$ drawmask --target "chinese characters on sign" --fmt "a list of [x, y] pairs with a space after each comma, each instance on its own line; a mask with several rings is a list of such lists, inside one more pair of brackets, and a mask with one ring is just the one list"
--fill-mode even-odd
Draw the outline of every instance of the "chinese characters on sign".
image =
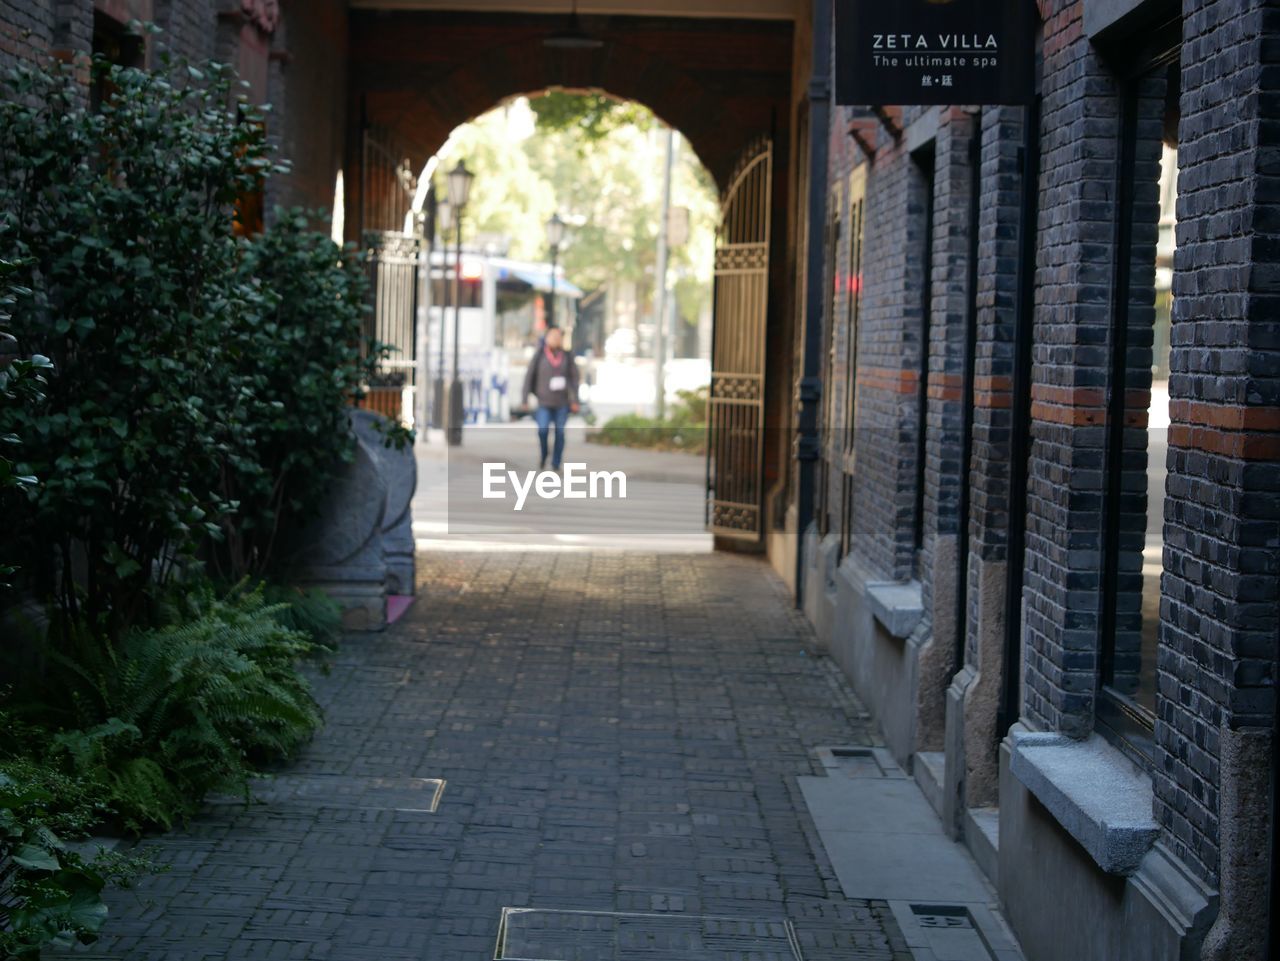
[[1032, 29], [1038, 18], [1034, 0], [844, 0], [836, 0], [836, 102], [861, 105], [912, 104], [1018, 104], [1028, 102], [1033, 95], [1034, 46]]

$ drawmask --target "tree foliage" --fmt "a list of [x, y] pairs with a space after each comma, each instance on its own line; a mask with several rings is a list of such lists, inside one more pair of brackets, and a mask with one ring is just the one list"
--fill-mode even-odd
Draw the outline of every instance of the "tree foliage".
[[[43, 947], [93, 943], [109, 914], [100, 894], [108, 884], [124, 885], [152, 866], [147, 856], [117, 854], [100, 850], [90, 858], [71, 850], [66, 841], [83, 839], [98, 819], [98, 801], [89, 787], [79, 780], [26, 760], [0, 757], [0, 958], [35, 960]], [[0, 727], [12, 731], [13, 718], [0, 713]]]
[[550, 91], [529, 101], [538, 125], [545, 130], [564, 131], [579, 134], [584, 142], [594, 143], [625, 126], [634, 126], [648, 131], [656, 120], [651, 113], [636, 103], [617, 99], [601, 93], [575, 93], [560, 91]]
[[[540, 261], [548, 257], [543, 224], [556, 211], [572, 224], [559, 256], [569, 280], [588, 290], [610, 285], [636, 284], [643, 303], [652, 301], [666, 128], [641, 104], [619, 101], [602, 94], [553, 91], [527, 101], [516, 101], [482, 116], [455, 132], [440, 166], [446, 169], [455, 157], [463, 157], [477, 174], [467, 212], [469, 236], [477, 232], [509, 236], [512, 256]], [[718, 218], [717, 194], [712, 180], [687, 144], [681, 141], [675, 157], [672, 204], [690, 207], [690, 241], [671, 250], [668, 282], [674, 287], [681, 315], [693, 322], [709, 302], [714, 231]]]
[[18, 278], [33, 293], [16, 304], [11, 323], [22, 353], [49, 356], [58, 374], [46, 386], [46, 402], [28, 424], [24, 455], [42, 481], [17, 527], [17, 548], [29, 555], [36, 593], [56, 597], [64, 613], [114, 625], [136, 618], [154, 583], [164, 582], [177, 558], [190, 555], [216, 525], [211, 515], [227, 508], [217, 490], [219, 452], [217, 430], [227, 400], [201, 388], [218, 382], [223, 332], [233, 326], [242, 299], [232, 285], [238, 255], [227, 211], [271, 167], [261, 125], [229, 115], [230, 74], [216, 68], [179, 77], [96, 65], [95, 70], [109, 70], [113, 96], [96, 111], [89, 110], [68, 71], [14, 71], [0, 106], [0, 209], [5, 213], [6, 256], [20, 263]]
[[235, 89], [230, 71], [220, 66], [149, 72], [95, 63], [112, 95], [92, 109], [69, 70], [16, 70], [7, 77], [0, 111], [0, 257], [12, 263], [12, 281], [28, 291], [9, 307], [17, 356], [52, 365], [40, 406], [0, 406], [0, 436], [19, 434], [23, 443], [14, 476], [42, 478], [16, 499], [0, 564], [22, 556], [26, 590], [56, 604], [65, 636], [77, 622], [108, 638], [152, 616], [156, 596], [175, 571], [209, 551], [231, 578], [268, 569], [277, 530], [314, 507], [334, 466], [353, 449], [345, 413], [378, 356], [377, 345], [361, 342], [365, 282], [358, 258], [307, 227], [304, 215], [280, 213], [276, 226], [258, 239], [236, 240], [232, 212], [237, 200], [275, 170], [260, 116], [245, 103], [228, 112]]
[[364, 260], [353, 247], [340, 251], [330, 238], [310, 229], [311, 216], [299, 211], [277, 211], [272, 226], [260, 237], [244, 244], [235, 281], [246, 294], [243, 305], [222, 340], [220, 374], [226, 379], [220, 390], [234, 405], [221, 446], [221, 498], [237, 507], [219, 518], [223, 538], [211, 547], [219, 570], [234, 581], [249, 573], [259, 577], [269, 571], [280, 531], [314, 511], [328, 487], [333, 465], [351, 460], [354, 450], [349, 436], [347, 403], [373, 375], [380, 352], [364, 342], [363, 323], [367, 289]]
[[[10, 311], [21, 297], [31, 292], [11, 283], [10, 278], [18, 269], [18, 264], [0, 259], [0, 413], [6, 420], [21, 420], [30, 416], [44, 398], [43, 389], [47, 384], [46, 373], [53, 367], [48, 358], [38, 354], [24, 357], [11, 353], [17, 347], [17, 340], [9, 330]], [[34, 475], [23, 473], [15, 459], [22, 453], [22, 436], [13, 429], [0, 434], [0, 509], [6, 517], [36, 485], [38, 480]], [[0, 587], [8, 586], [7, 582], [17, 569], [16, 563], [0, 563]]]
[[251, 590], [242, 584], [220, 599], [205, 587], [187, 598], [180, 618], [163, 627], [128, 630], [120, 641], [105, 646], [94, 637], [78, 638], [73, 650], [54, 658], [41, 690], [30, 706], [51, 729], [65, 729], [53, 740], [49, 755], [66, 773], [99, 786], [108, 806], [124, 827], [136, 831], [155, 826], [166, 827], [193, 812], [210, 790], [245, 790], [256, 764], [288, 758], [319, 726], [322, 718], [305, 679], [296, 670], [297, 661], [317, 649], [307, 636], [282, 624], [283, 604], [267, 604], [261, 587]]

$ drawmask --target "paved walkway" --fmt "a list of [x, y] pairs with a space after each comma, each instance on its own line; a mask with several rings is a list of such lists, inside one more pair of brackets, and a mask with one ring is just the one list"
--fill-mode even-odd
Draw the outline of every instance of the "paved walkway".
[[702, 455], [608, 446], [586, 442], [587, 429], [574, 417], [569, 426], [565, 462], [584, 464], [587, 471], [622, 471], [628, 479], [626, 500], [584, 500], [541, 503], [532, 496], [520, 513], [512, 511], [510, 501], [480, 500], [483, 464], [493, 461], [521, 472], [537, 468], [537, 430], [531, 421], [466, 427], [462, 447], [448, 448], [442, 432], [431, 430], [428, 442], [417, 444], [418, 485], [413, 504], [414, 528], [419, 550], [430, 553], [445, 550], [619, 550], [668, 553], [710, 551], [713, 538], [705, 531], [706, 463]]
[[[350, 638], [316, 686], [328, 723], [295, 766], [259, 791], [259, 804], [218, 802], [189, 826], [156, 842], [173, 869], [111, 899], [109, 934], [84, 957], [124, 959], [331, 959], [335, 961], [485, 961], [492, 960], [504, 907], [632, 913], [641, 917], [516, 913], [501, 957], [575, 961], [792, 961], [845, 961], [910, 957], [884, 902], [845, 899], [816, 835], [795, 777], [823, 772], [811, 749], [821, 744], [873, 743], [857, 705], [826, 659], [807, 654], [811, 633], [763, 562], [725, 555], [448, 552], [422, 558], [422, 596], [401, 622], [381, 635]], [[434, 814], [430, 809], [436, 785], [427, 778], [446, 781]]]

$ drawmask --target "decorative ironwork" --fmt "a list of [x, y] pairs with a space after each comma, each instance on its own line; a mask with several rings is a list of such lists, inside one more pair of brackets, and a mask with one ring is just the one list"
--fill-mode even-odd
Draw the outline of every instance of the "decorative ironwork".
[[767, 268], [767, 249], [759, 245], [754, 244], [747, 247], [726, 247], [715, 250], [715, 271], [723, 273], [742, 270], [747, 271], [755, 271]]
[[746, 150], [723, 196], [715, 262], [712, 388], [708, 406], [708, 527], [715, 535], [757, 541], [762, 534], [765, 337], [771, 216], [772, 143], [765, 138]]
[[368, 127], [363, 132], [362, 159], [358, 214], [361, 231], [401, 232], [410, 228], [409, 218], [417, 188], [417, 181], [407, 149], [390, 133], [375, 127]]
[[758, 508], [739, 505], [732, 505], [716, 502], [713, 506], [712, 519], [712, 526], [718, 533], [731, 532], [754, 532], [758, 529], [760, 512]]
[[761, 399], [761, 383], [759, 378], [747, 375], [717, 376], [713, 375], [711, 390], [712, 396], [719, 400], [728, 401], [732, 400], [741, 401], [757, 401]]
[[[371, 308], [366, 320], [366, 332], [372, 340], [389, 347], [390, 351], [378, 363], [379, 380], [400, 385], [399, 398], [386, 387], [372, 391], [363, 406], [375, 407], [380, 412], [408, 423], [412, 421], [414, 392], [417, 388], [418, 372], [415, 343], [421, 243], [418, 237], [391, 231], [383, 232], [370, 231], [365, 234], [370, 284]], [[379, 393], [384, 396], [375, 401]]]

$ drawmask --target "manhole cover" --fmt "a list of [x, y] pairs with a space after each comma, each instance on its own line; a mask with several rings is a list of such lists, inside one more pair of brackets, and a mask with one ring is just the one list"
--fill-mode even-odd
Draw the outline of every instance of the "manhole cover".
[[823, 746], [813, 750], [828, 776], [837, 775], [860, 778], [904, 777], [904, 772], [896, 764], [886, 749], [863, 746]]
[[934, 928], [973, 928], [973, 922], [968, 910], [962, 905], [940, 905], [912, 904], [911, 909], [921, 927]]
[[891, 901], [890, 908], [914, 956], [934, 958], [940, 961], [1006, 961], [1021, 961], [1022, 956], [1011, 936], [993, 912], [983, 903], [938, 903], [934, 902], [914, 903]]
[[771, 919], [516, 908], [502, 910], [494, 957], [495, 961], [737, 961], [746, 957], [756, 961], [803, 961], [789, 920], [782, 918]]
[[[344, 775], [306, 774], [283, 774], [273, 778], [254, 782], [251, 789], [253, 798], [264, 803], [302, 803], [324, 807], [367, 810], [435, 813], [447, 782], [442, 779], [403, 777], [356, 777]], [[214, 802], [232, 800], [220, 798]], [[233, 799], [240, 804], [243, 799]]]

